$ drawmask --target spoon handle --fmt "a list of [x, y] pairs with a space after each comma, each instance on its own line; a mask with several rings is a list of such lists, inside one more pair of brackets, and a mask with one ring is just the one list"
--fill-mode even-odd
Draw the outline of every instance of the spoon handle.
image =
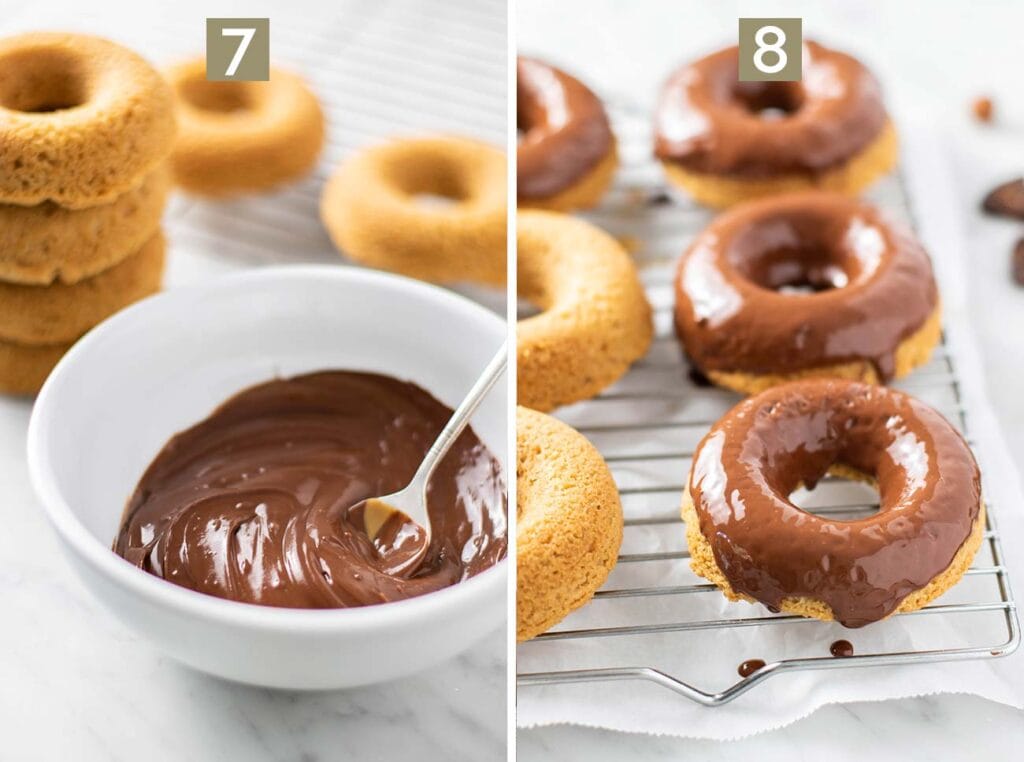
[[433, 471], [468, 424], [470, 419], [483, 399], [507, 367], [507, 342], [504, 342], [453, 414], [432, 445], [421, 463], [413, 479], [413, 483], [425, 487]]

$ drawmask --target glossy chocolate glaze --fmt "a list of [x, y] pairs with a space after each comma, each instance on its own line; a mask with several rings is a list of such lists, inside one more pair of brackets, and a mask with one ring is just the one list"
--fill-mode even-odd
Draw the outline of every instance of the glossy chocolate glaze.
[[908, 231], [887, 222], [876, 208], [836, 194], [812, 191], [787, 195], [741, 205], [717, 217], [695, 240], [681, 260], [676, 277], [675, 325], [687, 354], [702, 371], [737, 371], [757, 374], [784, 373], [852, 361], [870, 361], [883, 381], [895, 373], [895, 354], [900, 343], [922, 327], [938, 306], [938, 295], [928, 255]]
[[760, 659], [751, 659], [743, 662], [738, 666], [737, 671], [740, 676], [745, 678], [756, 672], [758, 670], [765, 666], [765, 662]]
[[427, 495], [434, 535], [423, 563], [412, 575], [391, 573], [423, 540], [421, 529], [397, 514], [388, 520], [373, 544], [365, 533], [359, 501], [404, 487], [452, 411], [416, 385], [372, 373], [326, 371], [257, 385], [228, 400], [202, 422], [172, 438], [149, 466], [130, 500], [113, 549], [136, 566], [184, 587], [231, 600], [281, 607], [326, 608], [361, 606], [410, 598], [458, 583], [497, 563], [507, 553], [506, 500], [500, 465], [469, 428], [461, 435], [432, 478]]
[[585, 176], [612, 150], [614, 139], [604, 107], [595, 94], [579, 81], [562, 71], [535, 59], [519, 57], [517, 61], [517, 125], [522, 134], [517, 151], [518, 197], [524, 199], [544, 199], [564, 190]]
[[830, 651], [831, 655], [837, 658], [847, 658], [853, 656], [855, 652], [854, 647], [850, 641], [844, 639], [840, 639], [833, 642], [830, 646]]
[[802, 82], [738, 82], [738, 49], [733, 47], [715, 52], [674, 72], [663, 87], [655, 116], [655, 153], [658, 158], [696, 172], [743, 177], [768, 177], [784, 174], [819, 174], [841, 165], [879, 136], [887, 120], [880, 87], [873, 75], [857, 59], [809, 41], [804, 44]]
[[[970, 534], [980, 511], [980, 475], [971, 451], [956, 430], [933, 409], [895, 390], [855, 382], [817, 379], [783, 385], [741, 402], [713, 427], [696, 451], [688, 488], [699, 518], [701, 532], [711, 545], [716, 562], [735, 592], [751, 597], [778, 611], [784, 598], [809, 598], [827, 603], [840, 623], [856, 628], [890, 615], [906, 596], [924, 587], [948, 567]], [[788, 499], [800, 485], [813, 486], [836, 464], [874, 478], [880, 494], [880, 512], [860, 520], [840, 521], [804, 512]]]

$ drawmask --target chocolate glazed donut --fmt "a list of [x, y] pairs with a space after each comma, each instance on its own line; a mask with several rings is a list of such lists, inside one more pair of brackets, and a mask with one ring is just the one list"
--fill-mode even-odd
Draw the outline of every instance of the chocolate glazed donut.
[[862, 63], [850, 56], [809, 41], [803, 45], [803, 77], [799, 82], [739, 82], [737, 47], [720, 50], [674, 71], [663, 87], [655, 114], [655, 155], [662, 162], [669, 179], [693, 195], [699, 202], [721, 208], [751, 198], [813, 187], [855, 195], [892, 167], [897, 157], [895, 131], [885, 109], [878, 81]]
[[593, 206], [607, 188], [617, 163], [614, 138], [604, 106], [594, 93], [579, 81], [561, 70], [534, 59], [519, 57], [517, 61], [517, 125], [521, 133], [517, 156], [518, 201], [520, 205], [560, 210]]
[[[820, 173], [846, 160], [880, 134], [887, 120], [877, 79], [858, 61], [847, 55], [807, 41], [803, 77], [799, 82], [738, 82], [738, 50], [735, 46], [714, 53], [676, 71], [664, 86], [656, 117], [656, 157], [704, 173], [762, 177], [791, 172]], [[760, 116], [771, 108], [781, 118], [767, 119]]]
[[690, 359], [715, 383], [751, 394], [779, 382], [807, 375], [841, 376], [875, 383], [902, 376], [927, 360], [940, 335], [939, 298], [928, 255], [910, 233], [888, 222], [875, 208], [837, 194], [811, 191], [743, 204], [715, 219], [684, 254], [677, 271], [675, 318], [676, 330]]
[[[820, 379], [784, 385], [741, 402], [712, 428], [695, 453], [683, 510], [694, 570], [717, 584], [732, 599], [758, 600], [775, 611], [782, 610], [858, 627], [900, 611], [918, 609], [956, 583], [970, 564], [982, 538], [984, 516], [978, 467], [964, 439], [941, 415], [923, 403], [894, 390], [852, 382]], [[807, 513], [790, 502], [789, 495], [800, 486], [812, 487], [828, 473], [871, 481], [879, 488], [879, 513], [849, 522]]]

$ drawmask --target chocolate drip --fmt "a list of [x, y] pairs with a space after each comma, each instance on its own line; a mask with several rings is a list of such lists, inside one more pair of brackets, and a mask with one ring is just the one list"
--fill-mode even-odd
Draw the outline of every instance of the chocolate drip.
[[517, 153], [518, 197], [524, 199], [544, 199], [564, 190], [582, 178], [608, 155], [613, 146], [614, 138], [603, 106], [595, 94], [579, 81], [562, 71], [534, 59], [519, 57], [517, 61], [517, 125], [522, 134]]
[[743, 177], [769, 177], [786, 173], [817, 175], [844, 163], [880, 135], [887, 121], [878, 81], [857, 59], [811, 42], [804, 43], [803, 77], [801, 82], [738, 82], [738, 48], [723, 49], [675, 71], [664, 85], [657, 108], [655, 150], [657, 157], [696, 172]]
[[843, 639], [841, 639], [834, 642], [830, 645], [830, 652], [832, 656], [839, 658], [846, 658], [854, 655], [854, 648], [850, 641]]
[[834, 194], [814, 191], [792, 194], [745, 204], [719, 216], [700, 234], [682, 258], [677, 272], [675, 319], [677, 332], [687, 353], [702, 371], [785, 373], [849, 362], [870, 361], [883, 381], [893, 377], [897, 347], [923, 326], [939, 305], [929, 257], [912, 235], [884, 219], [880, 212], [869, 205]]
[[760, 659], [750, 659], [741, 663], [737, 669], [738, 674], [742, 677], [747, 677], [754, 673], [758, 670], [765, 666], [765, 662]]
[[[894, 612], [906, 596], [922, 588], [947, 569], [970, 534], [980, 511], [980, 476], [972, 454], [959, 433], [934, 410], [904, 394], [881, 387], [836, 380], [814, 380], [782, 385], [740, 403], [714, 426], [696, 450], [689, 486], [702, 533], [712, 547], [716, 563], [733, 589], [778, 611], [784, 599], [803, 598], [824, 602], [843, 625], [855, 628], [879, 620]], [[833, 520], [798, 509], [788, 497], [799, 486], [816, 482], [837, 464], [876, 481], [881, 503], [878, 514], [851, 521]]]
[[231, 398], [200, 423], [172, 438], [148, 468], [130, 499], [113, 549], [141, 569], [187, 588], [236, 601], [294, 608], [333, 608], [368, 605], [413, 597], [458, 583], [497, 563], [506, 553], [506, 498], [499, 464], [470, 429], [464, 432], [435, 472], [427, 492], [434, 537], [423, 564], [412, 576], [391, 574], [389, 569], [423, 539], [418, 527], [397, 517], [390, 518], [374, 544], [366, 535], [358, 502], [368, 497], [386, 494], [405, 486], [452, 411], [414, 384], [371, 373], [327, 371], [257, 385]]

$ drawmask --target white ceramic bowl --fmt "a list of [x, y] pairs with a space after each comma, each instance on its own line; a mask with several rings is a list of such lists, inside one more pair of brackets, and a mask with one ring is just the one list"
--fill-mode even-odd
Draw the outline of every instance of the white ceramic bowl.
[[[453, 587], [410, 600], [356, 609], [294, 610], [235, 603], [187, 590], [137, 569], [110, 551], [126, 501], [148, 464], [172, 435], [207, 416], [218, 404], [247, 386], [279, 376], [332, 368], [376, 371], [412, 380], [454, 408], [505, 337], [505, 322], [493, 313], [452, 292], [401, 277], [340, 266], [299, 266], [263, 269], [159, 294], [123, 311], [87, 334], [61, 361], [38, 396], [29, 427], [28, 462], [34, 487], [83, 583], [122, 620], [174, 658], [197, 669], [235, 681], [290, 689], [328, 689], [372, 683], [399, 677], [452, 657], [505, 622], [507, 562]], [[473, 428], [504, 465], [507, 461], [506, 385], [501, 380], [473, 418]]]

